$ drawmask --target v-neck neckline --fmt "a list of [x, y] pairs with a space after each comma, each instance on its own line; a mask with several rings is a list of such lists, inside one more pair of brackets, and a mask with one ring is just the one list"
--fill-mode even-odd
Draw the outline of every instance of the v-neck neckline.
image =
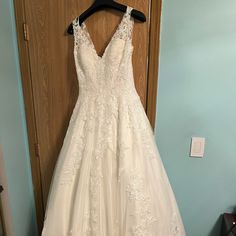
[[[113, 34], [104, 50], [102, 55], [100, 56], [97, 52], [93, 41], [91, 37], [87, 27], [85, 23], [86, 22], [82, 22], [81, 27], [78, 21], [78, 25], [83, 32], [86, 36], [89, 41], [90, 41], [91, 45], [92, 48], [94, 52], [96, 57], [101, 60], [104, 58], [109, 47], [115, 36], [120, 28], [120, 27], [123, 23], [126, 17], [127, 16], [129, 15], [132, 9], [131, 7], [127, 6], [126, 10], [121, 19], [120, 22], [116, 28], [115, 32]], [[86, 31], [86, 32], [84, 31], [85, 29]], [[78, 19], [79, 21], [79, 18]]]

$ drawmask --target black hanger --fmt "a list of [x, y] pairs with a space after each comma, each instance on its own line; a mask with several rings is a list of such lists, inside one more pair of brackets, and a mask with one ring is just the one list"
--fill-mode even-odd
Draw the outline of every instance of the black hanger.
[[[95, 0], [95, 2], [84, 12], [78, 17], [80, 25], [90, 16], [97, 11], [101, 10], [105, 8], [109, 8], [117, 10], [125, 13], [127, 8], [127, 6], [116, 2], [113, 0]], [[146, 16], [141, 12], [137, 10], [133, 9], [131, 13], [131, 16], [142, 22], [145, 22], [146, 20]], [[71, 23], [68, 28], [67, 30], [68, 34], [73, 34], [73, 24]]]

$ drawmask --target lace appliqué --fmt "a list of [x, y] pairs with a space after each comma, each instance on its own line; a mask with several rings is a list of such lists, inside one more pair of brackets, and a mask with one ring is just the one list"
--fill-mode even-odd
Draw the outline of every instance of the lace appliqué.
[[99, 228], [100, 224], [99, 220], [100, 206], [99, 202], [100, 200], [99, 195], [100, 197], [101, 179], [103, 177], [100, 172], [99, 167], [96, 165], [94, 165], [90, 173], [90, 209], [89, 226], [87, 230], [87, 232], [91, 232], [91, 234], [95, 236], [100, 235], [100, 230]]
[[[75, 52], [81, 44], [83, 44], [87, 45], [92, 46], [92, 44], [90, 40], [89, 39], [89, 35], [87, 29], [85, 31], [85, 25], [83, 25], [79, 26], [79, 21], [78, 23], [77, 19], [74, 19], [72, 24], [73, 24], [74, 43], [74, 46]], [[80, 28], [81, 27], [83, 28]]]
[[121, 22], [118, 26], [117, 30], [113, 36], [113, 39], [117, 39], [116, 38], [125, 40], [131, 40], [132, 38], [132, 34], [134, 22], [134, 20], [130, 15], [133, 8], [132, 8], [128, 6], [127, 9], [127, 10], [123, 17]]
[[55, 176], [58, 180], [60, 184], [61, 185], [65, 185], [65, 186], [72, 183], [74, 179], [76, 174], [78, 174], [78, 173], [81, 163], [82, 158], [86, 143], [85, 141], [86, 139], [86, 135], [88, 134], [89, 130], [89, 119], [86, 118], [86, 110], [85, 104], [82, 104], [80, 112], [81, 112], [82, 116], [80, 117], [84, 124], [82, 125], [83, 129], [83, 131], [82, 129], [78, 135], [78, 133], [74, 133], [74, 130], [76, 126], [78, 121], [76, 118], [78, 112], [79, 106], [78, 102], [75, 107], [72, 115], [70, 121], [63, 143], [63, 146], [60, 155], [65, 155], [65, 151], [66, 152], [68, 153], [67, 159], [63, 162], [63, 160], [61, 160], [61, 156], [59, 156], [58, 162], [56, 168], [59, 166], [61, 167], [61, 172], [57, 171], [55, 171]]
[[150, 228], [149, 228], [151, 224], [157, 221], [157, 218], [153, 215], [152, 214], [152, 206], [151, 199], [148, 193], [145, 185], [144, 178], [141, 174], [141, 173], [136, 170], [132, 172], [131, 173], [129, 177], [129, 183], [126, 190], [127, 191], [129, 200], [132, 202], [133, 209], [135, 209], [131, 216], [132, 218], [133, 216], [135, 224], [132, 228], [132, 235], [135, 236], [150, 236]]
[[[143, 155], [148, 159], [152, 159], [157, 158], [157, 149], [155, 149], [155, 144], [156, 146], [154, 133], [153, 131], [150, 122], [145, 114], [145, 111], [142, 105], [141, 101], [138, 101], [134, 104], [128, 105], [128, 109], [127, 120], [128, 118], [127, 126], [132, 132], [137, 133], [140, 135], [140, 142], [138, 139], [134, 139], [133, 141], [135, 145], [142, 145]], [[140, 114], [139, 119], [138, 119], [134, 117], [136, 114]]]

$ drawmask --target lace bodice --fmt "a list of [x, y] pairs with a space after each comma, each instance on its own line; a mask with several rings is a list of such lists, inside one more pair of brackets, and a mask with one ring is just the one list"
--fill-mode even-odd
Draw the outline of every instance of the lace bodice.
[[132, 39], [132, 34], [134, 21], [130, 14], [133, 8], [128, 6], [114, 34], [106, 47], [102, 56], [99, 56], [96, 51], [88, 30], [84, 22], [80, 26], [78, 17], [73, 20], [74, 40], [74, 54], [77, 74], [78, 76], [80, 92], [80, 98], [85, 94], [86, 97], [91, 96], [105, 95], [112, 92], [114, 96], [127, 96], [125, 95], [136, 97], [138, 96], [134, 86], [132, 62], [132, 54], [133, 50]]

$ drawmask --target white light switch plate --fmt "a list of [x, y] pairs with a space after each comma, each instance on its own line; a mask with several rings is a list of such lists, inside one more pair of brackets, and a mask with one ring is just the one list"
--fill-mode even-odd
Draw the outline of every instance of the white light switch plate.
[[205, 138], [201, 137], [192, 137], [191, 145], [190, 156], [193, 157], [202, 157], [204, 156], [205, 142]]

